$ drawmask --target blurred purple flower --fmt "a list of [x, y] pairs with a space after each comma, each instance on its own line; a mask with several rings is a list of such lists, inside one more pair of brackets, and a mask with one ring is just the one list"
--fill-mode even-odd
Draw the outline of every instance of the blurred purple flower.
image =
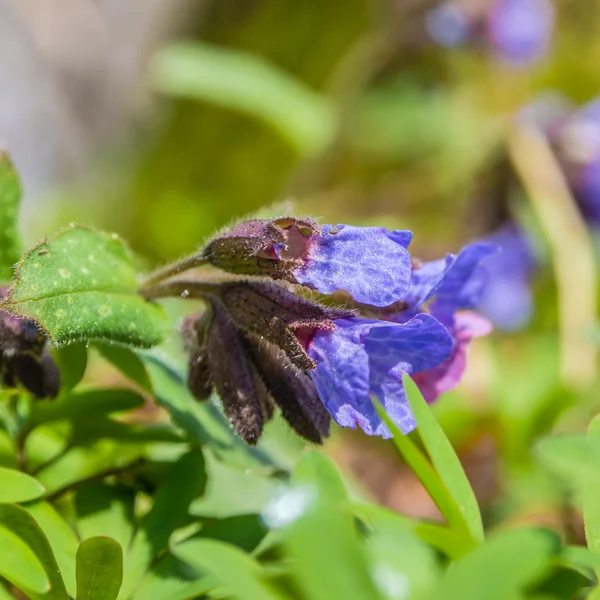
[[490, 41], [496, 52], [502, 59], [517, 65], [528, 66], [534, 63], [544, 56], [548, 50], [550, 43], [554, 25], [554, 11], [553, 6], [549, 0], [496, 0], [486, 18], [487, 34]]
[[378, 435], [386, 438], [392, 435], [378, 414], [372, 401], [372, 396], [377, 397], [394, 423], [406, 434], [413, 430], [416, 425], [403, 387], [402, 376], [433, 368], [447, 359], [453, 351], [453, 340], [446, 328], [434, 318], [425, 314], [420, 314], [403, 323], [397, 323], [357, 318], [335, 320], [335, 331], [318, 331], [308, 346], [308, 353], [316, 364], [316, 368], [308, 372], [325, 406], [339, 425], [355, 429], [358, 425], [367, 435]]
[[577, 111], [558, 125], [549, 135], [555, 143], [567, 177], [582, 213], [589, 224], [596, 227], [600, 226], [600, 99], [596, 99]]
[[431, 38], [437, 43], [442, 46], [451, 48], [459, 46], [467, 42], [472, 33], [473, 23], [472, 19], [458, 6], [450, 2], [437, 6], [427, 14], [425, 22], [426, 29]]
[[507, 223], [485, 239], [501, 248], [502, 252], [485, 260], [480, 267], [481, 272], [487, 275], [487, 282], [484, 288], [479, 302], [476, 306], [478, 311], [491, 320], [494, 325], [500, 329], [510, 331], [519, 329], [526, 325], [531, 318], [532, 308], [532, 293], [530, 287], [530, 280], [537, 263], [534, 248], [527, 234], [514, 223]]
[[454, 1], [445, 2], [436, 7], [427, 14], [425, 21], [425, 29], [434, 41], [444, 47], [456, 47], [466, 43], [482, 41], [491, 45], [496, 55], [503, 60], [519, 66], [529, 66], [543, 57], [549, 48], [554, 26], [554, 9], [550, 0], [495, 0], [491, 7], [464, 4]]

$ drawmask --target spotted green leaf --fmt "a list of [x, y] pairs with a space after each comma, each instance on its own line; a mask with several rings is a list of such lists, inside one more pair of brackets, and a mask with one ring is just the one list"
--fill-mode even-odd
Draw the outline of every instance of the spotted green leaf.
[[16, 282], [2, 306], [8, 311], [37, 321], [57, 346], [81, 340], [102, 339], [147, 348], [160, 342], [165, 332], [166, 318], [161, 308], [143, 299], [137, 292], [137, 278], [128, 249], [115, 234], [111, 235], [83, 227], [69, 227], [51, 239], [40, 243], [27, 252], [17, 267]]
[[21, 254], [21, 241], [17, 226], [18, 210], [21, 198], [21, 189], [18, 176], [7, 153], [1, 150], [0, 155], [0, 280], [9, 281], [12, 277], [15, 265], [18, 261]]

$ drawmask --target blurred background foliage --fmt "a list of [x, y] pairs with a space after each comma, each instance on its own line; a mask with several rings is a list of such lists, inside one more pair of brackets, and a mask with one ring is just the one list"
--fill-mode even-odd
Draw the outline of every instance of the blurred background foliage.
[[[570, 545], [585, 545], [578, 480], [595, 480], [569, 452], [591, 453], [580, 438], [566, 451], [539, 443], [548, 433], [583, 433], [599, 407], [594, 347], [599, 338], [595, 322], [569, 333], [563, 303], [576, 315], [579, 295], [588, 293], [594, 306], [598, 290], [561, 280], [556, 247], [576, 267], [579, 255], [571, 253], [572, 230], [548, 227], [549, 206], [531, 200], [537, 191], [526, 175], [537, 169], [533, 155], [515, 148], [514, 129], [523, 108], [541, 100], [579, 108], [600, 92], [600, 6], [596, 0], [555, 0], [555, 25], [549, 49], [534, 65], [512, 65], [480, 37], [450, 49], [434, 41], [426, 26], [436, 0], [246, 0], [149, 3], [71, 0], [65, 9], [52, 2], [42, 11], [35, 2], [0, 1], [0, 81], [7, 92], [0, 104], [0, 133], [20, 170], [26, 197], [21, 230], [29, 244], [69, 222], [89, 223], [127, 238], [144, 270], [192, 252], [213, 231], [249, 213], [283, 202], [283, 211], [322, 217], [322, 221], [413, 229], [413, 254], [428, 260], [492, 232], [509, 210], [531, 235], [537, 251], [532, 321], [522, 331], [496, 334], [473, 344], [464, 383], [440, 399], [432, 409], [460, 457], [480, 505], [486, 529], [497, 536], [467, 564], [444, 576], [445, 598], [459, 597], [474, 574], [526, 547], [540, 562], [505, 568], [516, 576], [498, 599], [527, 588], [535, 598], [580, 597], [581, 580], [547, 564], [578, 563], [590, 586], [599, 559], [563, 557]], [[54, 404], [4, 408], [0, 463], [25, 469], [45, 487], [45, 501], [19, 497], [0, 500], [24, 502], [49, 537], [70, 595], [75, 596], [75, 554], [80, 540], [107, 533], [131, 551], [121, 598], [269, 597], [281, 597], [253, 577], [255, 566], [242, 553], [230, 556], [229, 589], [220, 593], [219, 551], [206, 540], [224, 540], [257, 557], [282, 594], [319, 599], [376, 597], [363, 562], [392, 556], [402, 546], [406, 562], [380, 571], [386, 598], [426, 598], [437, 589], [441, 559], [407, 521], [391, 519], [389, 509], [406, 516], [440, 520], [439, 510], [391, 444], [350, 431], [338, 431], [323, 450], [342, 470], [354, 497], [376, 501], [352, 515], [389, 536], [373, 537], [366, 547], [331, 550], [339, 569], [358, 574], [345, 586], [311, 559], [320, 526], [349, 537], [352, 519], [336, 521], [335, 507], [350, 501], [336, 488], [335, 470], [325, 458], [303, 458], [296, 477], [311, 481], [326, 508], [282, 539], [260, 515], [296, 465], [304, 446], [276, 420], [257, 449], [249, 451], [233, 437], [213, 407], [192, 408], [178, 373], [185, 363], [175, 332], [160, 356], [111, 355], [112, 349], [78, 347], [61, 363], [72, 388]], [[300, 565], [295, 584], [284, 574], [287, 552]], [[410, 595], [394, 577], [399, 571], [410, 577]], [[565, 372], [565, 351], [576, 364], [592, 366]], [[472, 598], [491, 597], [492, 578]], [[166, 306], [176, 322], [183, 310], [175, 301]], [[595, 230], [584, 250], [597, 258]], [[543, 526], [546, 530], [514, 529], [514, 525]], [[491, 3], [475, 0], [464, 5], [487, 8]]]

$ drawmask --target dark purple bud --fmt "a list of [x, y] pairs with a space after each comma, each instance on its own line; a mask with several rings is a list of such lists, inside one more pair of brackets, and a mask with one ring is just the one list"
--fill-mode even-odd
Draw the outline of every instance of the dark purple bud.
[[309, 238], [319, 230], [314, 221], [291, 218], [281, 218], [273, 220], [251, 220], [240, 223], [214, 239], [207, 245], [203, 252], [203, 258], [215, 266], [231, 273], [246, 275], [262, 275], [277, 279], [293, 279], [293, 271], [303, 264], [302, 257], [306, 250]]
[[[60, 374], [50, 354], [45, 350], [46, 339], [33, 320], [23, 319], [0, 309], [0, 378], [3, 385], [9, 387], [22, 386], [38, 398], [57, 397], [60, 385]], [[0, 298], [6, 297], [7, 289], [3, 286], [0, 290]]]
[[308, 440], [315, 443], [322, 443], [323, 438], [329, 434], [330, 416], [318, 397], [315, 387], [309, 377], [297, 369], [286, 356], [271, 344], [261, 343], [251, 343], [251, 350], [253, 359], [267, 386], [272, 397], [281, 410], [283, 416], [298, 434]]
[[222, 285], [219, 297], [226, 311], [243, 331], [250, 332], [264, 338], [284, 350], [292, 362], [300, 369], [312, 369], [315, 365], [314, 361], [309, 357], [302, 342], [306, 336], [310, 336], [317, 330], [330, 330], [334, 328], [332, 319], [346, 313], [329, 310], [320, 305], [297, 296], [278, 285], [268, 282], [235, 282]]
[[213, 387], [211, 382], [207, 348], [206, 348], [208, 333], [212, 318], [212, 311], [209, 309], [199, 315], [196, 314], [186, 318], [181, 328], [190, 356], [188, 367], [188, 386], [194, 397], [200, 401], [205, 401], [210, 397]]
[[202, 401], [208, 400], [212, 391], [212, 387], [207, 351], [204, 349], [190, 355], [188, 378], [188, 386], [193, 395], [197, 400]]
[[256, 376], [239, 333], [234, 327], [231, 321], [221, 308], [215, 304], [213, 308], [214, 315], [210, 329], [207, 347], [211, 380], [221, 400], [225, 413], [238, 434], [249, 444], [256, 444], [262, 432], [264, 417], [260, 399], [261, 390], [257, 390]]

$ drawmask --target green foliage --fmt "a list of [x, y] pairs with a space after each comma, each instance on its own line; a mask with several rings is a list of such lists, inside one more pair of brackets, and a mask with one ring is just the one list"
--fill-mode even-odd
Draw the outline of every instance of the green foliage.
[[38, 498], [44, 494], [44, 487], [32, 477], [15, 469], [8, 469], [0, 467], [0, 503], [19, 503]]
[[80, 544], [77, 551], [76, 560], [77, 592], [76, 596], [77, 600], [116, 600], [121, 584], [123, 576], [123, 570], [122, 551], [120, 545], [114, 540], [108, 537], [90, 537]]
[[26, 253], [18, 265], [15, 283], [2, 307], [10, 312], [36, 321], [57, 345], [97, 338], [130, 344], [136, 346], [151, 346], [161, 341], [165, 331], [166, 322], [161, 308], [146, 301], [137, 293], [137, 277], [128, 250], [118, 237], [81, 227], [69, 227], [50, 240], [36, 245]]
[[18, 232], [18, 211], [21, 198], [21, 189], [18, 176], [6, 151], [2, 150], [0, 154], [0, 282], [10, 281], [14, 272], [14, 268], [20, 257], [22, 250], [21, 238]]
[[332, 140], [337, 123], [334, 105], [324, 97], [316, 94], [289, 75], [257, 56], [199, 43], [188, 43], [169, 46], [154, 58], [151, 73], [157, 90], [173, 95], [203, 100], [240, 111], [263, 120], [272, 126], [294, 146], [300, 154], [315, 154], [323, 150]]

